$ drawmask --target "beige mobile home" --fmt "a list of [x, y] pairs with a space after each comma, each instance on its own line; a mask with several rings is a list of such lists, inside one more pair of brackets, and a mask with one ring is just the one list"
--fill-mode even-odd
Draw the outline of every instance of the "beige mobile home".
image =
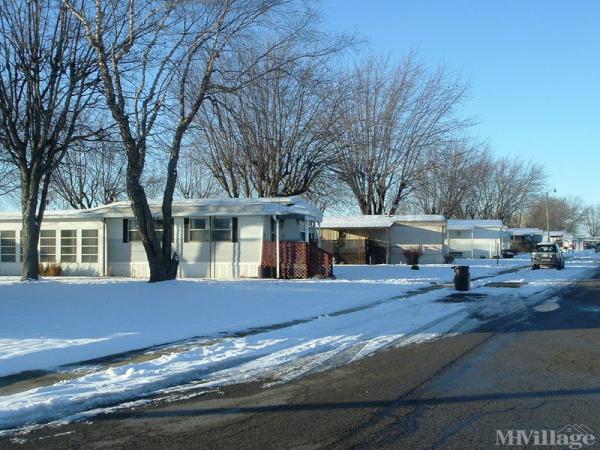
[[518, 253], [525, 252], [531, 252], [535, 244], [542, 242], [544, 237], [544, 232], [538, 228], [509, 228], [508, 230], [511, 240], [511, 250]]
[[[300, 197], [283, 198], [237, 199], [211, 199], [176, 201], [173, 206], [174, 250], [180, 258], [179, 277], [224, 278], [277, 276], [289, 278], [331, 274], [331, 265], [327, 253], [318, 248], [317, 224], [322, 220], [321, 211]], [[66, 275], [149, 277], [149, 271], [146, 257], [129, 202], [119, 202], [88, 210], [72, 211], [47, 211], [41, 229], [39, 248], [41, 264], [60, 264]], [[0, 213], [0, 275], [20, 275], [21, 250], [20, 239], [21, 222], [20, 213]], [[160, 217], [161, 205], [155, 202], [150, 205], [156, 216], [156, 227], [159, 232], [164, 225]]]
[[418, 250], [423, 253], [419, 261], [424, 264], [443, 263], [444, 259], [444, 245], [446, 220], [443, 216], [435, 215], [405, 215], [383, 216], [365, 215], [361, 216], [334, 216], [324, 217], [321, 227], [321, 242], [324, 249], [333, 254], [337, 261], [342, 263], [363, 264], [400, 264], [406, 261], [404, 254], [405, 250]]

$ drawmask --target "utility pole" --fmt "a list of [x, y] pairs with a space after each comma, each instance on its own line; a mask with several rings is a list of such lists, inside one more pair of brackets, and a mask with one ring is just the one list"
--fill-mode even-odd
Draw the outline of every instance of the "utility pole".
[[549, 221], [549, 217], [548, 200], [549, 194], [550, 193], [546, 192], [546, 220], [547, 242], [550, 242], [550, 238]]
[[[549, 195], [550, 191], [545, 192], [546, 200], [546, 224], [547, 238], [546, 242], [550, 242], [550, 238], [549, 219]], [[557, 189], [553, 188], [551, 192], [555, 193]]]

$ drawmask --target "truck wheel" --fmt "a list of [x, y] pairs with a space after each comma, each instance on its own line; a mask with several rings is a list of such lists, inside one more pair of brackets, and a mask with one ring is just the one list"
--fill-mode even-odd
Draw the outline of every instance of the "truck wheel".
[[531, 266], [532, 271], [533, 270], [536, 270], [540, 268], [538, 266], [534, 264], [534, 265]]

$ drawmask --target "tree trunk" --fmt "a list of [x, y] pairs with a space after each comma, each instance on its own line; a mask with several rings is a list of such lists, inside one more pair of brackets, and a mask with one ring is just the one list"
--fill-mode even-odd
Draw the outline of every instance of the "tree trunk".
[[167, 280], [167, 275], [166, 266], [163, 257], [160, 243], [155, 230], [154, 219], [143, 187], [140, 183], [138, 173], [139, 171], [132, 169], [130, 164], [127, 171], [127, 189], [129, 197], [132, 203], [132, 207], [137, 223], [138, 230], [143, 244], [148, 261], [150, 272], [150, 282], [157, 282]]
[[37, 221], [37, 214], [38, 192], [39, 180], [31, 180], [30, 174], [22, 175], [21, 183], [22, 195], [21, 201], [22, 207], [22, 235], [20, 244], [22, 247], [22, 262], [21, 281], [34, 280], [39, 280], [39, 256], [38, 252], [39, 232], [39, 225]]
[[166, 279], [169, 280], [175, 279], [177, 275], [179, 260], [177, 254], [172, 252], [173, 230], [173, 224], [172, 207], [173, 199], [177, 178], [177, 167], [180, 151], [180, 135], [176, 135], [172, 146], [170, 159], [168, 163], [166, 184], [163, 196], [162, 210], [163, 222], [162, 257], [165, 264]]

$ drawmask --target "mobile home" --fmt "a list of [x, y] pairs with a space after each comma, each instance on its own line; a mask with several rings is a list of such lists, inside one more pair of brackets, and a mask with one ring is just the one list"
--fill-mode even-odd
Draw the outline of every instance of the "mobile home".
[[[238, 199], [208, 199], [175, 201], [173, 207], [173, 248], [180, 258], [178, 276], [222, 279], [246, 277], [252, 278], [269, 276], [291, 278], [331, 274], [331, 258], [318, 247], [317, 227], [322, 218], [320, 210], [301, 197]], [[149, 277], [149, 268], [134, 216], [129, 202], [118, 202], [88, 210], [68, 211], [48, 211], [45, 215], [40, 234], [39, 248], [41, 264], [60, 264], [66, 275]], [[21, 218], [19, 213], [0, 212], [0, 275], [18, 275], [21, 269]], [[156, 229], [160, 233], [164, 226], [161, 216], [161, 203], [152, 201], [150, 206], [155, 218]]]
[[448, 255], [456, 257], [467, 258], [490, 258], [502, 256], [502, 251], [510, 249], [510, 234], [507, 228], [501, 220], [448, 220], [447, 231], [447, 238], [446, 243]]
[[341, 263], [364, 264], [397, 264], [406, 262], [405, 251], [419, 251], [422, 255], [419, 260], [423, 264], [441, 263], [445, 260], [443, 255], [446, 221], [443, 216], [435, 215], [399, 215], [389, 216], [364, 215], [360, 216], [325, 216], [321, 225], [321, 239], [323, 248], [334, 255], [337, 261]]

